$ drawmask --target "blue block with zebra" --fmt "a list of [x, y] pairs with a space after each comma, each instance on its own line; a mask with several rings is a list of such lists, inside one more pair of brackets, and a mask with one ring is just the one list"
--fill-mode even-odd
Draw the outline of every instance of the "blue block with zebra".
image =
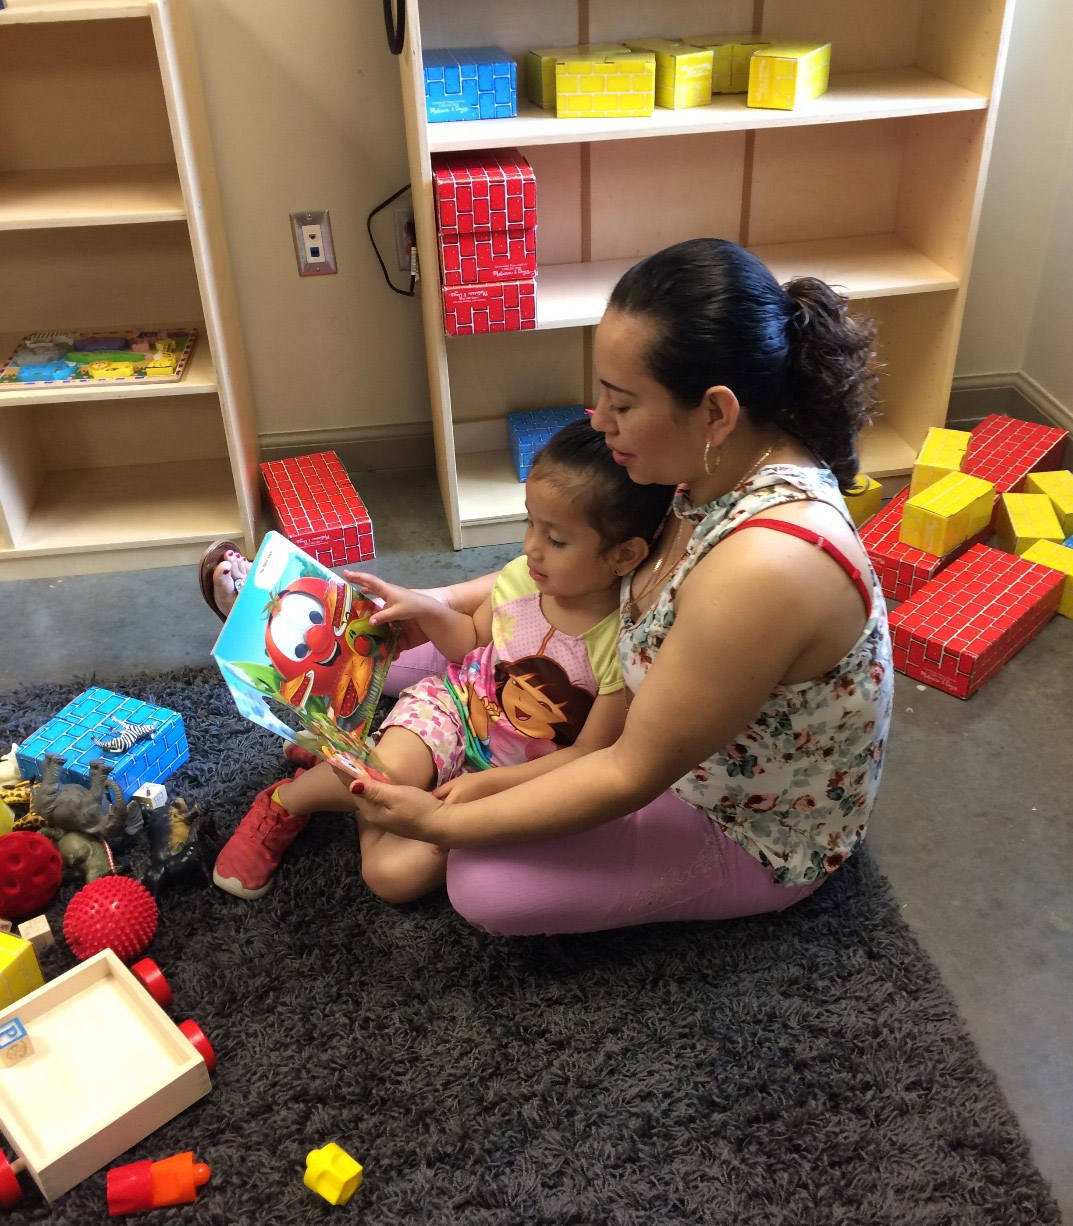
[[128, 799], [145, 783], [161, 783], [190, 757], [183, 719], [177, 711], [94, 686], [79, 695], [17, 747], [16, 756], [23, 779], [41, 779], [45, 754], [58, 754], [66, 759], [58, 782], [89, 786], [91, 760], [100, 759], [112, 765], [109, 777]]

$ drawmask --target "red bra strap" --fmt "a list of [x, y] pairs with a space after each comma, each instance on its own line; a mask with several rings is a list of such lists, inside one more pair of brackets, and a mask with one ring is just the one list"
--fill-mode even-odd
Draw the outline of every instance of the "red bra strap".
[[788, 534], [815, 545], [829, 555], [844, 571], [853, 583], [864, 604], [866, 617], [871, 616], [872, 606], [872, 596], [862, 576], [861, 570], [854, 565], [841, 550], [827, 539], [811, 529], [798, 524], [779, 519], [763, 518], [751, 518], [725, 535], [729, 536], [747, 528], [767, 528]]

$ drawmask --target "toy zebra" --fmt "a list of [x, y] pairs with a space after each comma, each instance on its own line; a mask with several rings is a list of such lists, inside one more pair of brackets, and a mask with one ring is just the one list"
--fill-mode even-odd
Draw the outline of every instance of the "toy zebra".
[[94, 737], [93, 744], [111, 753], [124, 753], [131, 749], [138, 741], [151, 737], [157, 731], [157, 724], [135, 724], [122, 720], [115, 720], [120, 730], [118, 734], [106, 739]]

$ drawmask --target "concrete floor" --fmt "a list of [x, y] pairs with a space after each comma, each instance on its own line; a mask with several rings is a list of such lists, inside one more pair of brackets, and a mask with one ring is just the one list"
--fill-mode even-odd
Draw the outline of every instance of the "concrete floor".
[[[1073, 1224], [1073, 741], [1073, 622], [1057, 617], [998, 676], [966, 703], [898, 677], [895, 728], [869, 844], [901, 901], [904, 916], [939, 967], [987, 1063], [995, 1070], [1069, 1223]], [[129, 673], [205, 664], [220, 624], [200, 600], [190, 567], [0, 584], [0, 689], [75, 676], [105, 682]], [[410, 586], [445, 584], [499, 567], [517, 552], [515, 545], [451, 552], [433, 476], [422, 472], [360, 474], [356, 480], [375, 523], [379, 560], [369, 568]]]

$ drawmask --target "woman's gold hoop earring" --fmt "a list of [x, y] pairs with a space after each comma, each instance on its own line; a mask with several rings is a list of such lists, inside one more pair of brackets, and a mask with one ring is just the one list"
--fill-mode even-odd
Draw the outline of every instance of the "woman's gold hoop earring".
[[[709, 463], [710, 441], [706, 441], [703, 456], [703, 464], [706, 475], [711, 476], [714, 470]], [[720, 453], [716, 451], [714, 467], [718, 468], [720, 460]]]

